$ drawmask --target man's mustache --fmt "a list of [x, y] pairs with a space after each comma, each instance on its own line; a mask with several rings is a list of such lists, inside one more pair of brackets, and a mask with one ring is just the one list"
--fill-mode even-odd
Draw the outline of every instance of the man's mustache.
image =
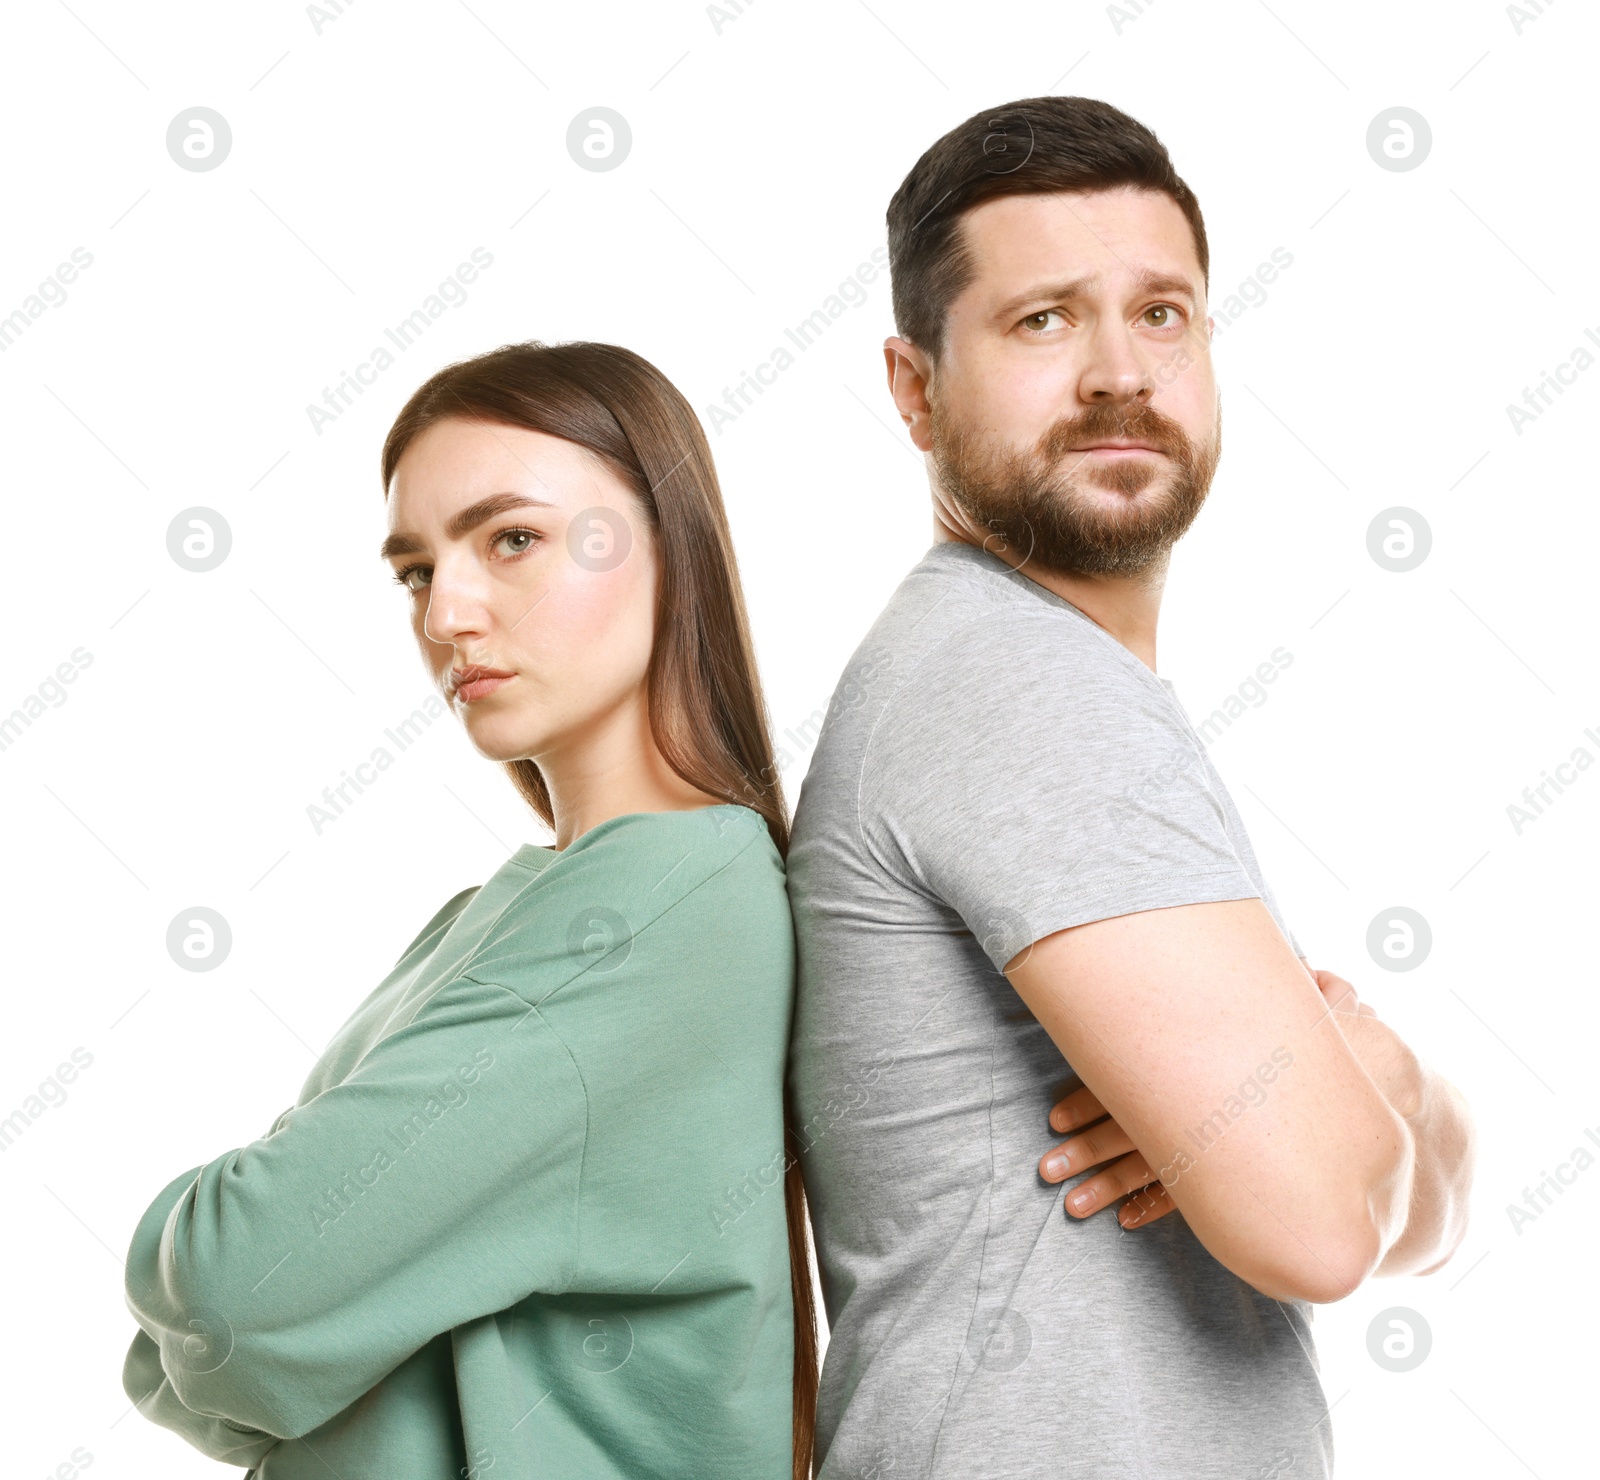
[[1188, 436], [1177, 422], [1151, 407], [1142, 407], [1131, 415], [1111, 406], [1094, 406], [1079, 414], [1061, 419], [1052, 425], [1040, 439], [1038, 452], [1052, 463], [1081, 447], [1101, 440], [1127, 438], [1138, 440], [1169, 456], [1181, 457], [1189, 444]]

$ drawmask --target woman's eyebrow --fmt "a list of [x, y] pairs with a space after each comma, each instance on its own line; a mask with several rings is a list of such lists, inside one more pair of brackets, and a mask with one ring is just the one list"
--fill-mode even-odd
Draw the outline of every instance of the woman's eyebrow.
[[[458, 539], [486, 521], [507, 510], [520, 507], [555, 508], [555, 504], [523, 493], [505, 492], [489, 496], [460, 510], [447, 521], [444, 532], [451, 540]], [[380, 559], [386, 560], [396, 556], [423, 552], [426, 548], [419, 536], [406, 532], [394, 532], [385, 539], [380, 549]]]

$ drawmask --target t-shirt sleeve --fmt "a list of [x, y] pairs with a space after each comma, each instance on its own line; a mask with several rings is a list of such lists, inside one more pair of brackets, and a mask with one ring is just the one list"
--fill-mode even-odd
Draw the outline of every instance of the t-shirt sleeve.
[[534, 1290], [560, 1291], [574, 1257], [576, 1202], [587, 1116], [582, 1083], [564, 1045], [531, 1003], [506, 988], [462, 978], [443, 987], [415, 1020], [379, 1041], [351, 1075], [280, 1118], [272, 1133], [173, 1181], [148, 1208], [133, 1234], [127, 1260], [126, 1299], [170, 1383], [170, 1399], [193, 1413], [283, 1438], [303, 1435], [344, 1409], [438, 1333], [510, 1306]]
[[1033, 942], [1069, 926], [1149, 909], [1260, 896], [1227, 835], [1223, 808], [1209, 785], [1198, 742], [1160, 686], [1105, 649], [1106, 635], [1084, 630], [1085, 619], [1052, 612], [1020, 614], [1005, 609], [956, 632], [902, 682], [880, 717], [865, 757], [860, 794], [860, 823], [864, 840], [886, 870], [956, 911], [999, 969]]

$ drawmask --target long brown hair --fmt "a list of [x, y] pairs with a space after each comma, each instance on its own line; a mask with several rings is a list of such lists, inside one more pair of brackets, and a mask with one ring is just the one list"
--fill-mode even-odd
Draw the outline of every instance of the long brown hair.
[[[660, 564], [653, 647], [647, 674], [649, 716], [655, 743], [674, 772], [698, 789], [761, 814], [781, 857], [787, 854], [788, 822], [732, 543], [711, 452], [694, 410], [666, 377], [647, 360], [619, 346], [589, 342], [548, 345], [534, 341], [510, 345], [443, 368], [418, 388], [400, 412], [383, 445], [381, 467], [385, 496], [403, 452], [418, 434], [441, 419], [461, 418], [535, 430], [582, 446], [602, 459], [631, 488], [647, 520]], [[810, 1271], [808, 1223], [793, 1115], [784, 1093], [785, 1192], [794, 1316], [793, 1436], [795, 1480], [810, 1477], [818, 1377], [817, 1322]], [[549, 790], [534, 760], [504, 762], [513, 785], [544, 823], [554, 826]]]

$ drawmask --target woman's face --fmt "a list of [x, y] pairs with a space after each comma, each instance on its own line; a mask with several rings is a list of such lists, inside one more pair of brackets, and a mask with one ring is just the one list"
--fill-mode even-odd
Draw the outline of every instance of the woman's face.
[[[412, 441], [397, 464], [388, 499], [390, 533], [382, 552], [408, 591], [413, 628], [431, 672], [481, 754], [498, 761], [559, 756], [642, 699], [653, 639], [657, 567], [643, 512], [630, 489], [600, 460], [575, 443], [523, 428], [465, 419], [447, 419], [432, 424]], [[473, 667], [491, 671], [488, 679], [464, 682]]]

